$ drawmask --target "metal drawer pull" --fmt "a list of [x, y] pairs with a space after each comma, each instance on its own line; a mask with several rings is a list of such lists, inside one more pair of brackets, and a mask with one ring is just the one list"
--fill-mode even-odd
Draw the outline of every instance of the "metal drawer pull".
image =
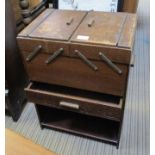
[[73, 23], [73, 18], [70, 18], [69, 21], [66, 22], [67, 25], [71, 25], [72, 21]]
[[75, 52], [84, 62], [94, 70], [97, 71], [98, 69], [98, 67], [85, 57], [80, 51], [76, 50], [75, 51]]
[[42, 49], [42, 45], [37, 45], [39, 46], [35, 47], [33, 51], [26, 57], [26, 61], [30, 62], [41, 50]]
[[93, 20], [92, 18], [88, 23], [88, 27], [92, 27], [92, 26], [95, 22], [94, 18]]
[[61, 106], [70, 108], [75, 109], [79, 109], [79, 105], [77, 104], [70, 103], [68, 102], [62, 101], [58, 104]]
[[61, 54], [63, 54], [61, 53], [65, 50], [62, 48], [58, 49], [60, 50], [55, 51], [52, 55], [53, 56], [51, 56], [44, 62], [47, 64], [48, 64], [54, 60]]
[[99, 55], [103, 61], [107, 63], [111, 68], [119, 74], [122, 74], [122, 70], [118, 67], [108, 58], [101, 52], [99, 52]]

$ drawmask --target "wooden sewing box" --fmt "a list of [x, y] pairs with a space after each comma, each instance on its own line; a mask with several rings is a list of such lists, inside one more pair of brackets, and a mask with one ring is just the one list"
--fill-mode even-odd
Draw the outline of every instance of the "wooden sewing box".
[[29, 76], [30, 82], [27, 88], [25, 88], [28, 100], [35, 103], [35, 105], [40, 123], [42, 128], [45, 127], [76, 134], [81, 136], [85, 136], [91, 138], [114, 144], [118, 147], [119, 143], [125, 103], [127, 88], [129, 71], [133, 60], [133, 53], [134, 37], [137, 19], [135, 14], [125, 13], [111, 13], [91, 11], [87, 12], [83, 11], [59, 10], [51, 9], [47, 9], [40, 15], [34, 21], [18, 34], [17, 39], [23, 59], [25, 67]]

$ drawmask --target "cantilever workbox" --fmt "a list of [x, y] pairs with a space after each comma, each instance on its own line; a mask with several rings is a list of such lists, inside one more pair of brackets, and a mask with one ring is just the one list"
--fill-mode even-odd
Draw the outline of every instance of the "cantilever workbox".
[[31, 82], [26, 89], [28, 99], [36, 104], [36, 108], [40, 121], [41, 127], [47, 127], [69, 132], [112, 143], [118, 145], [119, 143], [125, 100], [129, 72], [133, 53], [134, 37], [136, 26], [136, 14], [120, 13], [108, 13], [91, 11], [87, 12], [83, 11], [55, 10], [51, 9], [47, 9], [19, 34], [17, 38], [18, 42], [25, 66]]

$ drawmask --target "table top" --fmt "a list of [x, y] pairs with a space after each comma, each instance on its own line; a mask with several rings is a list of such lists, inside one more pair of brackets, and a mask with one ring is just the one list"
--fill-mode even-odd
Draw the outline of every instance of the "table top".
[[47, 9], [39, 16], [28, 26], [21, 32], [18, 36], [34, 38], [47, 39], [59, 41], [72, 42], [77, 43], [96, 44], [110, 46], [126, 48], [132, 48], [133, 44], [135, 31], [136, 27], [137, 18], [136, 14], [122, 13], [111, 13], [95, 11], [82, 11], [62, 10]]

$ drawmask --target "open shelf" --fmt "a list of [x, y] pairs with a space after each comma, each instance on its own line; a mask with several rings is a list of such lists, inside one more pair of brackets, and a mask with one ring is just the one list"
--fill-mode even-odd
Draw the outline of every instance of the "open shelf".
[[51, 108], [44, 106], [40, 105], [36, 105], [36, 109], [37, 109], [41, 124], [42, 127], [52, 128], [57, 130], [64, 131], [78, 135], [91, 138], [113, 144], [117, 145], [119, 140], [119, 131], [120, 123], [118, 122], [113, 121], [105, 119], [98, 118], [90, 116], [88, 116], [76, 113], [58, 109]]

